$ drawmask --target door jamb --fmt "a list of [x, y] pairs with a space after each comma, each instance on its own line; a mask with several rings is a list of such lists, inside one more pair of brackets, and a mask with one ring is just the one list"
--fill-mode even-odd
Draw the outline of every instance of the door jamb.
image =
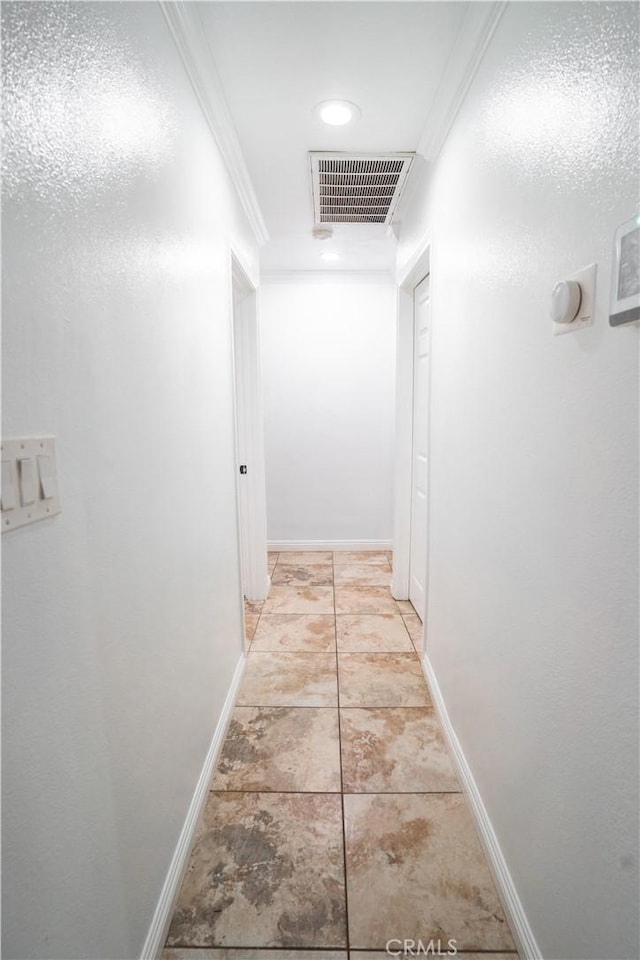
[[394, 511], [392, 595], [397, 600], [409, 600], [412, 490], [414, 361], [414, 290], [423, 278], [431, 272], [431, 237], [427, 236], [421, 242], [405, 267], [397, 277], [398, 296], [396, 372], [396, 397]]
[[[243, 529], [243, 519], [240, 504], [240, 476], [236, 473], [237, 506], [240, 554], [246, 556], [246, 569], [242, 568], [246, 597], [249, 601], [258, 602], [265, 600], [269, 591], [271, 579], [268, 573], [267, 544], [266, 489], [262, 391], [259, 334], [258, 291], [233, 248], [231, 254], [231, 287], [233, 334], [233, 359], [234, 391], [240, 388], [242, 392], [243, 424], [240, 420], [237, 401], [235, 405], [236, 436], [243, 430], [243, 445], [249, 469], [242, 481], [246, 486], [245, 493], [246, 514], [245, 521], [247, 529]], [[238, 353], [235, 346], [236, 336], [239, 332], [243, 347]], [[236, 471], [240, 464], [237, 456]]]

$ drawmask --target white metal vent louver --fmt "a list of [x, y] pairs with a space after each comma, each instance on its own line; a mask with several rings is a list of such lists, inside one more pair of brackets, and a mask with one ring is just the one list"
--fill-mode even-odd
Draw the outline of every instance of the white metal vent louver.
[[354, 155], [343, 153], [323, 153], [310, 153], [314, 203], [315, 223], [372, 223], [389, 224], [396, 208], [407, 176], [414, 157], [412, 153], [399, 153], [376, 155]]

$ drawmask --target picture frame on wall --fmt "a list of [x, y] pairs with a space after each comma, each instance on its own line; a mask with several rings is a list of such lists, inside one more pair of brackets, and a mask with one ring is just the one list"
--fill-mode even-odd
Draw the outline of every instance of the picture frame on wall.
[[609, 322], [612, 327], [640, 320], [640, 213], [618, 227], [615, 233], [612, 270], [611, 300]]

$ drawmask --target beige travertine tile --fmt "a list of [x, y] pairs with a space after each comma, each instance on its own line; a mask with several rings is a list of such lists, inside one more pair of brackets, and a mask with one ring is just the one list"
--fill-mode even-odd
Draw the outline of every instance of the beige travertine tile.
[[299, 565], [319, 564], [332, 565], [332, 553], [329, 551], [290, 551], [288, 552], [280, 552], [278, 558], [279, 563]]
[[262, 612], [266, 614], [282, 613], [315, 614], [330, 614], [334, 612], [333, 586], [313, 586], [275, 585], [272, 586]]
[[[399, 954], [394, 953], [399, 948], [397, 944], [392, 944], [391, 949], [393, 953], [389, 954], [385, 951], [368, 951], [350, 950], [349, 955], [349, 960], [409, 960], [414, 957], [418, 960], [437, 960], [438, 939], [440, 942], [440, 957], [446, 957], [449, 949], [447, 939], [435, 937], [422, 940], [424, 950], [420, 952], [416, 937], [416, 946], [412, 947], [414, 953], [404, 954], [401, 944]], [[457, 956], [462, 960], [518, 960], [518, 954], [514, 951], [494, 953], [494, 952], [472, 953], [458, 950], [457, 954], [449, 953], [450, 958]], [[431, 939], [433, 940], [433, 949], [430, 954], [426, 952]]]
[[289, 584], [299, 586], [324, 586], [333, 584], [333, 570], [330, 564], [326, 565], [318, 563], [305, 565], [278, 562], [271, 584], [276, 585]]
[[[305, 872], [314, 855], [305, 840], [300, 840], [301, 855], [291, 858], [282, 881], [278, 849], [271, 861], [264, 854], [262, 825], [285, 807], [275, 801], [292, 796], [337, 798], [340, 787], [336, 699], [335, 621], [332, 604], [325, 612], [266, 612], [262, 604], [245, 605], [248, 636], [258, 623], [248, 667], [239, 702], [257, 705], [237, 706], [211, 788], [219, 799], [270, 796], [274, 806], [261, 805], [248, 830], [225, 808], [214, 831], [217, 849], [207, 848], [201, 860], [201, 877], [211, 886], [186, 913], [180, 897], [182, 931], [187, 937], [205, 935], [202, 941], [180, 940], [163, 952], [163, 960], [346, 960], [345, 939], [327, 942], [321, 917], [324, 894], [316, 877], [310, 884], [321, 906], [307, 904]], [[342, 774], [349, 820], [349, 801], [360, 792], [362, 799], [404, 800], [404, 791], [431, 793], [459, 790], [430, 707], [399, 707], [399, 703], [431, 703], [414, 654], [393, 655], [383, 663], [373, 651], [394, 650], [402, 635], [398, 631], [399, 612], [418, 649], [422, 647], [422, 624], [409, 603], [392, 601], [387, 587], [391, 575], [386, 553], [340, 553], [334, 567], [329, 552], [269, 554], [277, 603], [299, 607], [302, 601], [297, 591], [279, 593], [278, 588], [330, 588], [333, 573], [344, 603], [358, 606], [337, 616], [340, 651], [341, 669], [341, 707]], [[390, 904], [400, 888], [411, 905], [425, 902], [421, 881], [454, 914], [457, 907], [471, 925], [483, 899], [466, 890], [467, 873], [457, 874], [453, 900], [436, 871], [434, 882], [424, 880], [419, 841], [412, 849], [409, 863], [382, 859], [392, 873]], [[415, 811], [406, 817], [394, 807], [389, 818], [389, 835], [411, 836], [417, 827]], [[479, 943], [460, 952], [461, 960], [518, 960], [515, 952], [472, 952], [485, 947]], [[373, 884], [361, 895], [375, 916], [387, 897], [387, 878], [382, 877], [377, 887]], [[389, 960], [383, 943], [361, 952], [352, 938], [351, 960]], [[399, 930], [394, 912], [392, 937], [441, 940], [446, 948], [445, 934], [414, 931]], [[281, 829], [285, 843], [296, 843], [300, 832], [289, 823]], [[374, 837], [368, 849], [375, 862], [386, 845]], [[315, 836], [314, 813], [309, 807], [303, 814], [304, 826]], [[255, 873], [270, 872], [273, 861], [277, 890]], [[301, 944], [310, 916], [322, 941], [319, 945], [314, 932]], [[428, 860], [448, 864], [448, 854], [428, 850]], [[454, 846], [465, 840], [453, 826], [446, 836]], [[229, 861], [218, 855], [227, 839], [233, 854]], [[241, 901], [246, 884], [257, 903]], [[360, 908], [357, 896], [351, 923], [358, 922]], [[436, 829], [432, 845], [440, 849], [443, 840]], [[233, 935], [219, 940], [220, 923]], [[245, 915], [256, 934], [245, 935]], [[377, 613], [380, 596], [384, 597], [382, 613]], [[344, 911], [344, 899], [338, 898], [338, 911]], [[458, 853], [454, 862], [463, 862], [465, 853]], [[383, 920], [394, 910], [382, 908]], [[458, 951], [472, 940], [458, 941]], [[329, 598], [314, 596], [313, 605]], [[300, 706], [257, 706], [262, 703]], [[368, 613], [366, 606], [374, 603], [377, 609]], [[485, 922], [499, 925], [492, 915]]]
[[389, 614], [363, 614], [359, 615], [341, 615], [336, 617], [337, 639], [338, 651], [365, 652], [388, 652], [399, 651], [413, 652], [413, 646], [401, 616]]
[[423, 626], [421, 621], [417, 614], [404, 614], [404, 621], [412, 641], [416, 649], [421, 652], [422, 648], [423, 632]]
[[336, 654], [314, 653], [278, 653], [257, 651], [249, 653], [245, 674], [241, 684], [237, 701], [237, 706], [314, 706], [333, 707], [337, 706]]
[[379, 795], [350, 794], [344, 797], [350, 944], [355, 948], [383, 949], [390, 938], [399, 938], [456, 940], [458, 950], [512, 950], [514, 946], [500, 903], [463, 797], [459, 794]]
[[403, 614], [416, 615], [416, 611], [412, 604], [409, 600], [396, 600], [399, 610]]
[[277, 561], [277, 560], [279, 556], [279, 552], [277, 551], [268, 551], [268, 559], [271, 561]]
[[389, 565], [389, 561], [384, 551], [334, 551], [333, 556], [334, 566], [350, 565], [357, 564], [369, 564], [380, 565], [387, 569]]
[[384, 613], [397, 614], [397, 607], [388, 587], [361, 585], [341, 585], [336, 582], [335, 591], [335, 614], [354, 614], [359, 613], [380, 614]]
[[245, 613], [245, 636], [248, 641], [251, 641], [254, 636], [259, 620], [259, 614], [251, 613]]
[[335, 620], [334, 615], [263, 614], [253, 641], [252, 651], [283, 651], [332, 652], [336, 650], [335, 635]]
[[338, 655], [340, 700], [341, 707], [430, 706], [430, 699], [419, 661], [414, 653], [341, 653]]
[[252, 602], [245, 599], [244, 602], [245, 614], [249, 613], [252, 614], [259, 615], [262, 610], [264, 601], [260, 602]]
[[304, 947], [344, 948], [346, 936], [341, 803], [339, 794], [210, 793], [197, 832], [196, 841], [168, 936], [167, 946]]
[[341, 786], [338, 711], [334, 708], [256, 707], [236, 707], [221, 753], [210, 789], [216, 791], [255, 791], [340, 792]]
[[459, 791], [460, 787], [454, 773], [433, 708], [343, 709], [340, 716], [343, 778], [344, 792], [378, 793]]
[[339, 565], [334, 568], [334, 581], [336, 586], [363, 585], [389, 587], [391, 580], [391, 570], [387, 567], [371, 563], [367, 564]]
[[[347, 960], [347, 951], [309, 950], [267, 950], [244, 948], [212, 948], [208, 949], [172, 948], [166, 948], [161, 955], [161, 960]], [[385, 960], [389, 960], [389, 956], [385, 954]]]

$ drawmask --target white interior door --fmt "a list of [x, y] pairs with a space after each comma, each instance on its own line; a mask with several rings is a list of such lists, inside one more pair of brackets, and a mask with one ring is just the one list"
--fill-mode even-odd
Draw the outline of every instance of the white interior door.
[[242, 582], [244, 596], [251, 601], [263, 601], [268, 594], [270, 583], [267, 561], [267, 540], [263, 421], [256, 291], [250, 285], [234, 260], [233, 281], [233, 320], [235, 383], [235, 408], [236, 430], [238, 511]]
[[429, 413], [430, 379], [430, 279], [427, 275], [414, 290], [414, 373], [413, 420], [412, 487], [409, 597], [419, 616], [424, 622], [426, 607], [428, 540]]
[[242, 304], [243, 294], [234, 282], [233, 289], [233, 319], [235, 375], [236, 446], [239, 472], [238, 487], [238, 502], [242, 585], [244, 597], [248, 595], [248, 577], [251, 565], [250, 554], [250, 543], [252, 534], [249, 501], [249, 487], [247, 474], [248, 446], [248, 418], [246, 380], [247, 348], [247, 316]]

